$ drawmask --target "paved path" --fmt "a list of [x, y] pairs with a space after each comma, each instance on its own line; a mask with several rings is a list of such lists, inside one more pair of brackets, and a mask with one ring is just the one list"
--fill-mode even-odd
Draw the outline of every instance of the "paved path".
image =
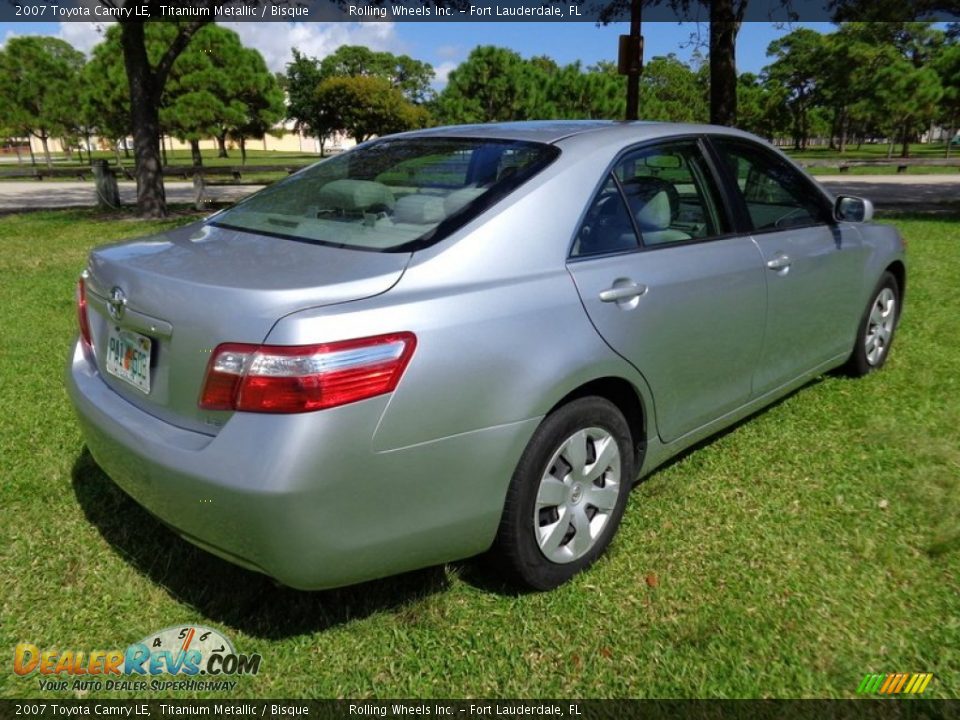
[[[0, 181], [0, 213], [24, 209], [43, 209], [91, 206], [96, 204], [95, 187], [93, 182], [67, 181]], [[224, 185], [220, 186], [208, 186], [206, 191], [208, 199], [218, 202], [238, 200], [263, 187], [255, 185]], [[165, 186], [168, 203], [193, 203], [196, 196], [191, 182], [166, 182]], [[132, 182], [119, 182], [119, 186], [122, 203], [134, 204], [136, 200], [136, 185]]]
[[[937, 175], [820, 176], [816, 178], [835, 194], [848, 194], [870, 198], [879, 209], [907, 208], [932, 209], [945, 204], [960, 205], [960, 173]], [[91, 206], [95, 204], [94, 186], [92, 182], [68, 181], [31, 181], [0, 182], [0, 212], [31, 209]], [[224, 185], [207, 187], [209, 199], [219, 202], [237, 200], [263, 187], [254, 185]], [[176, 203], [193, 203], [194, 191], [191, 182], [166, 182], [167, 202]], [[135, 202], [135, 183], [120, 182], [121, 201], [131, 204]]]
[[842, 175], [818, 176], [817, 179], [835, 195], [846, 194], [871, 199], [878, 209], [914, 209], [933, 210], [945, 207], [957, 207], [960, 203], [960, 172], [951, 174], [909, 175]]

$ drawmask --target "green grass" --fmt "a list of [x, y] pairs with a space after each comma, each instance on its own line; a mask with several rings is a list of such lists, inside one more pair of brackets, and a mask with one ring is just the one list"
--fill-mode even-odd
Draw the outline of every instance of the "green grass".
[[[803, 151], [794, 151], [791, 146], [781, 148], [794, 158], [811, 160], [841, 158], [847, 160], [874, 159], [879, 160], [887, 159], [888, 147], [887, 143], [863, 144], [858, 147], [855, 143], [848, 144], [843, 154], [826, 146], [811, 147]], [[946, 146], [943, 142], [926, 144], [922, 143], [910, 143], [909, 148], [909, 154], [911, 158], [925, 158], [938, 159], [943, 158]], [[891, 162], [896, 162], [899, 158], [903, 146], [899, 143], [894, 146]], [[960, 148], [953, 146], [950, 156], [957, 157], [960, 153]]]
[[[897, 175], [897, 166], [895, 162], [891, 165], [869, 166], [851, 166], [845, 171], [844, 175], [856, 176]], [[960, 170], [960, 166], [955, 167], [943, 166], [930, 166], [921, 165], [917, 166], [909, 166], [905, 174], [910, 175], [956, 175]], [[826, 166], [818, 166], [805, 168], [812, 176], [840, 176], [839, 165], [842, 161], [838, 160], [836, 165]]]
[[507, 592], [476, 563], [466, 562], [331, 592], [307, 593], [288, 590], [209, 556], [171, 534], [114, 487], [87, 456], [62, 386], [64, 355], [74, 333], [73, 284], [90, 246], [182, 222], [147, 223], [80, 210], [6, 216], [0, 222], [0, 385], [5, 416], [0, 428], [0, 563], [5, 587], [0, 601], [1, 697], [71, 697], [72, 693], [40, 693], [36, 678], [20, 679], [11, 673], [14, 644], [88, 650], [124, 647], [155, 630], [180, 623], [202, 623], [222, 629], [242, 651], [263, 654], [261, 675], [241, 679], [236, 695], [263, 697], [577, 697], [820, 697], [851, 696], [866, 672], [935, 672], [927, 697], [960, 697], [960, 348], [956, 339], [960, 304], [960, 217], [901, 216], [893, 219], [910, 241], [908, 302], [895, 349], [885, 370], [859, 381], [827, 376], [653, 474], [635, 491], [616, 544], [593, 570], [553, 593], [518, 595]]

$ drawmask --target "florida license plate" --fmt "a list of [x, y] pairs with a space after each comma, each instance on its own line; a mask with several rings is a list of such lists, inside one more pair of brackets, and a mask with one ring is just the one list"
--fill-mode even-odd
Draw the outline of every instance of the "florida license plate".
[[151, 339], [137, 333], [112, 327], [109, 332], [106, 359], [106, 369], [108, 373], [123, 380], [147, 394], [150, 392], [150, 373]]

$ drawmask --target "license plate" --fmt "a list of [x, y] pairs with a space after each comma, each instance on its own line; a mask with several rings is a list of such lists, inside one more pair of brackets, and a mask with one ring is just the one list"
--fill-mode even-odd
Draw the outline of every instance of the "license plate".
[[147, 394], [150, 392], [150, 373], [151, 339], [134, 332], [113, 327], [109, 332], [106, 359], [106, 369], [108, 373], [123, 380]]

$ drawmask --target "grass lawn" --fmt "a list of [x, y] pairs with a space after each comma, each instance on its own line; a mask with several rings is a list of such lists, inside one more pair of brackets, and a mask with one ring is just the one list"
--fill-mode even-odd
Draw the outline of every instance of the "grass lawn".
[[73, 284], [90, 246], [185, 221], [186, 216], [159, 223], [113, 218], [85, 210], [13, 215], [0, 219], [0, 387], [5, 414], [0, 429], [0, 563], [5, 586], [0, 601], [0, 647], [6, 654], [0, 697], [71, 697], [73, 693], [39, 692], [36, 675], [23, 680], [11, 672], [16, 643], [87, 651], [120, 648], [166, 626], [198, 622], [222, 630], [241, 651], [263, 655], [260, 675], [240, 679], [236, 697], [819, 697], [852, 696], [866, 672], [934, 672], [926, 697], [960, 697], [960, 292], [960, 217], [893, 217], [910, 243], [907, 305], [897, 343], [886, 370], [859, 381], [827, 376], [660, 470], [637, 487], [613, 550], [593, 570], [553, 593], [518, 595], [508, 592], [476, 563], [466, 562], [331, 592], [307, 593], [277, 588], [268, 580], [215, 559], [174, 536], [113, 486], [86, 454], [61, 382], [65, 356], [74, 331]]
[[[897, 175], [896, 163], [891, 165], [869, 166], [851, 166], [845, 171], [846, 175], [856, 176]], [[956, 175], [960, 170], [960, 166], [953, 167], [917, 165], [908, 167], [904, 175]], [[808, 173], [815, 176], [835, 176], [840, 174], [839, 169], [840, 159], [835, 166], [818, 166], [805, 168]]]
[[[863, 144], [858, 147], [855, 143], [848, 145], [845, 151], [842, 155], [827, 146], [811, 147], [803, 151], [794, 151], [791, 145], [780, 148], [795, 158], [809, 160], [820, 159], [831, 159], [835, 158], [849, 160], [875, 159], [876, 160], [887, 159], [888, 147], [887, 143]], [[943, 158], [946, 147], [942, 141], [938, 143], [910, 143], [909, 148], [909, 157], [914, 158], [925, 158], [938, 159]], [[899, 159], [902, 146], [898, 142], [894, 147], [890, 161], [895, 162]], [[960, 147], [954, 146], [951, 150], [951, 157], [960, 157]]]

